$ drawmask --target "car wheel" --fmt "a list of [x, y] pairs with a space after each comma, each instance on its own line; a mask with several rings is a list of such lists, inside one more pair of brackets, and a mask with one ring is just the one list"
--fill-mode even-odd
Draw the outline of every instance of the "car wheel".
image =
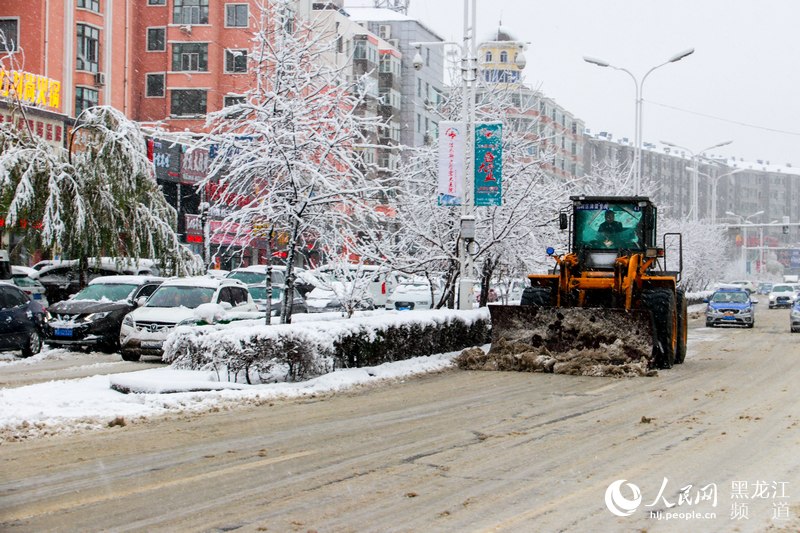
[[99, 344], [98, 349], [102, 352], [107, 354], [111, 354], [117, 352], [119, 348], [118, 341], [107, 341]]
[[26, 358], [37, 354], [41, 352], [42, 344], [42, 340], [40, 335], [38, 331], [34, 329], [29, 333], [28, 338], [26, 344], [22, 347], [21, 351], [22, 357]]
[[133, 352], [122, 350], [121, 352], [121, 356], [124, 361], [135, 362], [140, 360], [140, 354]]

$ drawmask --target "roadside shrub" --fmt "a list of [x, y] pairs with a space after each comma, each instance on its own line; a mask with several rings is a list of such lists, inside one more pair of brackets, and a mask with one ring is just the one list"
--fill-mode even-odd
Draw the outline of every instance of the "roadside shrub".
[[286, 368], [286, 380], [300, 380], [330, 372], [337, 367], [364, 367], [438, 353], [455, 351], [489, 342], [491, 324], [486, 308], [473, 311], [438, 310], [409, 313], [396, 313], [338, 320], [267, 326], [262, 323], [245, 324], [240, 322], [236, 324], [177, 328], [165, 342], [164, 360], [177, 368], [225, 370], [229, 381], [243, 375], [250, 382], [250, 373], [266, 374], [277, 368]]

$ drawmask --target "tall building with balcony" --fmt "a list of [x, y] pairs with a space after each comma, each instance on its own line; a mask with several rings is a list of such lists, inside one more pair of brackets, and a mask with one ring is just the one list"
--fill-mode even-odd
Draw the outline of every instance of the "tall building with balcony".
[[402, 55], [393, 42], [380, 37], [352, 19], [339, 2], [314, 2], [312, 20], [315, 33], [323, 40], [335, 44], [327, 54], [327, 60], [338, 68], [354, 88], [364, 92], [365, 98], [356, 112], [362, 116], [380, 117], [382, 125], [377, 132], [364, 132], [368, 138], [364, 146], [359, 148], [363, 153], [366, 172], [383, 175], [392, 171], [399, 156], [395, 148], [400, 141], [402, 104], [400, 96]]
[[344, 7], [351, 19], [359, 23], [399, 52], [399, 57], [387, 58], [379, 65], [381, 80], [382, 113], [389, 113], [388, 106], [395, 110], [400, 109], [396, 119], [397, 131], [390, 131], [391, 136], [398, 136], [399, 144], [406, 146], [419, 146], [431, 142], [438, 134], [439, 115], [435, 111], [442, 98], [444, 87], [444, 49], [443, 45], [422, 46], [419, 50], [424, 62], [418, 70], [414, 68], [413, 59], [417, 52], [411, 42], [443, 42], [442, 38], [427, 26], [401, 12], [385, 8]]

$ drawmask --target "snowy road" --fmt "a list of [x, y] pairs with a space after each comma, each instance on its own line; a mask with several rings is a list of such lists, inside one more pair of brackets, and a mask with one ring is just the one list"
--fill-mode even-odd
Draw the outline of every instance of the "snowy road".
[[[135, 363], [123, 361], [118, 353], [110, 354], [95, 352], [72, 351], [64, 349], [52, 349], [45, 347], [41, 353], [29, 359], [20, 359], [12, 352], [0, 353], [0, 388], [17, 387], [54, 380], [73, 379], [92, 376], [137, 371], [149, 368], [156, 368], [165, 366], [154, 358]], [[3, 365], [2, 362], [13, 363]]]
[[0, 448], [0, 527], [3, 531], [94, 530], [131, 531], [551, 531], [729, 531], [798, 530], [800, 526], [800, 410], [796, 402], [797, 335], [788, 334], [787, 311], [759, 309], [755, 329], [709, 330], [693, 318], [687, 362], [654, 378], [616, 379], [554, 375], [451, 371], [322, 397], [278, 401], [202, 415], [184, 415], [86, 433], [3, 444]]

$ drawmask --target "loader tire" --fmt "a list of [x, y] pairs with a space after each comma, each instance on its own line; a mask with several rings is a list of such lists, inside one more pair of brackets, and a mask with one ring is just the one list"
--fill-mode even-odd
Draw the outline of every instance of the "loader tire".
[[681, 364], [684, 362], [687, 350], [688, 326], [688, 306], [683, 288], [676, 291], [676, 308], [678, 324], [677, 343], [675, 351], [675, 364]]
[[675, 362], [675, 349], [677, 342], [677, 318], [675, 293], [671, 289], [657, 288], [642, 291], [642, 298], [643, 308], [649, 310], [652, 316], [653, 339], [652, 362], [657, 369], [670, 369]]
[[547, 307], [551, 307], [551, 292], [549, 288], [535, 287], [528, 287], [523, 290], [521, 298], [520, 305], [527, 306]]

